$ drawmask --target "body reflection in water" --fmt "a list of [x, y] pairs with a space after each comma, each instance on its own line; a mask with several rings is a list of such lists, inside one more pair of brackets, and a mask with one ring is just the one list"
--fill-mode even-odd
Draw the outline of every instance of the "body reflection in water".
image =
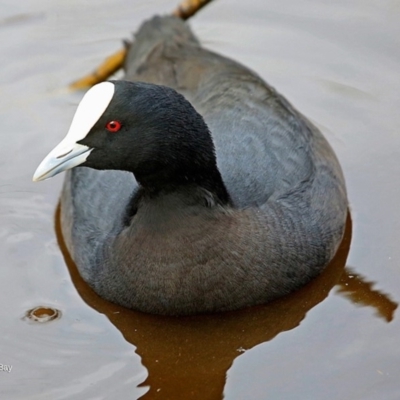
[[280, 333], [295, 328], [304, 319], [307, 312], [324, 299], [335, 285], [339, 285], [339, 292], [355, 302], [374, 306], [389, 322], [397, 305], [376, 291], [371, 291], [371, 284], [363, 282], [352, 270], [346, 270], [345, 265], [350, 246], [351, 236], [351, 221], [348, 215], [344, 238], [334, 259], [321, 275], [296, 292], [265, 305], [253, 307], [239, 311], [190, 317], [170, 317], [151, 315], [133, 311], [109, 302], [99, 297], [81, 278], [64, 244], [61, 232], [58, 207], [56, 214], [56, 228], [58, 241], [69, 269], [74, 285], [85, 302], [99, 312], [105, 314], [109, 319], [121, 332], [127, 341], [135, 345], [144, 365], [148, 370], [148, 379], [142, 384], [151, 388], [141, 399], [222, 399], [226, 374], [233, 362], [242, 352], [262, 343], [270, 340]]

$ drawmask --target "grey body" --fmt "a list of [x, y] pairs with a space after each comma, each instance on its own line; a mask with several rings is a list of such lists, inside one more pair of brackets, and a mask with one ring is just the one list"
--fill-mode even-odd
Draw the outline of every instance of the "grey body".
[[137, 184], [132, 173], [118, 171], [101, 171], [80, 167], [67, 172], [62, 197], [62, 226], [67, 245], [83, 277], [102, 297], [131, 308], [154, 313], [178, 315], [235, 309], [265, 302], [293, 291], [320, 273], [334, 255], [343, 235], [347, 211], [347, 201], [344, 180], [339, 164], [330, 146], [318, 130], [280, 95], [256, 75], [238, 63], [203, 49], [184, 22], [172, 17], [156, 17], [142, 25], [126, 59], [126, 80], [136, 80], [169, 86], [182, 93], [203, 117], [211, 131], [216, 150], [218, 168], [235, 207], [200, 208], [186, 199], [171, 194], [153, 202], [149, 201], [133, 219], [127, 221], [127, 209]]

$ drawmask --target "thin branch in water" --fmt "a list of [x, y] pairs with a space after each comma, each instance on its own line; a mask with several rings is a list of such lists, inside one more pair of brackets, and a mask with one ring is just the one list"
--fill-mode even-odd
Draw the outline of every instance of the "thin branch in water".
[[350, 268], [346, 267], [342, 276], [337, 286], [339, 286], [337, 292], [338, 293], [349, 299], [354, 303], [363, 306], [370, 306], [375, 308], [378, 315], [384, 318], [388, 322], [392, 321], [394, 317], [394, 313], [398, 306], [398, 303], [394, 302], [387, 294], [383, 293], [376, 289], [373, 289], [373, 282], [366, 281], [364, 277], [356, 273]]
[[173, 13], [173, 15], [180, 18], [184, 20], [186, 20], [192, 16], [198, 11], [206, 5], [212, 1], [213, 0], [184, 0], [177, 8]]

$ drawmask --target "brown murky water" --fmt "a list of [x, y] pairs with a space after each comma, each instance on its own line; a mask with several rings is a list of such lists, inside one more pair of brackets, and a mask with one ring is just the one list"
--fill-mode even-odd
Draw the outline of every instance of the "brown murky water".
[[120, 47], [120, 40], [136, 29], [142, 20], [156, 13], [170, 12], [177, 5], [169, 0], [130, 2], [126, 0], [53, 2], [46, 0], [17, 2], [3, 1], [0, 9], [0, 46], [2, 57], [0, 73], [1, 166], [0, 201], [0, 399], [139, 399], [208, 399], [341, 400], [400, 400], [400, 324], [396, 308], [400, 298], [400, 216], [398, 202], [400, 187], [399, 83], [400, 79], [400, 4], [395, 0], [340, 1], [331, 3], [314, 0], [277, 2], [270, 0], [219, 0], [202, 11], [190, 22], [205, 45], [248, 65], [273, 85], [321, 128], [338, 154], [346, 174], [353, 222], [337, 256], [323, 275], [293, 295], [267, 305], [237, 312], [204, 317], [164, 318], [129, 311], [100, 299], [83, 283], [64, 248], [55, 213], [63, 176], [38, 184], [31, 183], [32, 173], [45, 154], [64, 136], [81, 95], [65, 90], [66, 84], [90, 70], [107, 55]]

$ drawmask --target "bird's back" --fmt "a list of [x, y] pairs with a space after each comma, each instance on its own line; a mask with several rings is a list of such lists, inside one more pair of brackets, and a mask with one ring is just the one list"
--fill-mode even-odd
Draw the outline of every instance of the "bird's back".
[[[225, 242], [222, 230], [218, 229], [218, 245], [207, 247], [219, 252], [215, 259], [223, 260], [225, 270], [221, 271], [220, 290], [232, 295], [223, 305], [224, 297], [217, 293], [214, 305], [211, 291], [207, 291], [209, 304], [203, 311], [200, 304], [191, 306], [178, 297], [159, 309], [143, 297], [141, 309], [154, 312], [180, 314], [231, 308], [258, 303], [286, 293], [303, 284], [318, 273], [334, 255], [343, 234], [347, 212], [347, 203], [344, 179], [338, 162], [331, 148], [319, 131], [280, 95], [255, 74], [238, 63], [203, 49], [186, 24], [175, 17], [156, 17], [142, 24], [128, 53], [125, 65], [126, 79], [170, 86], [185, 96], [202, 116], [210, 129], [215, 146], [218, 166], [237, 213], [232, 225], [236, 229], [225, 236], [233, 242]], [[131, 174], [118, 171], [96, 171], [85, 168], [79, 168], [67, 174], [63, 194], [63, 230], [70, 250], [84, 278], [93, 283], [111, 263], [103, 259], [110, 237], [117, 236], [126, 224], [126, 210], [137, 184]], [[252, 255], [255, 266], [248, 265], [248, 294], [224, 286], [223, 274], [230, 274], [238, 262], [237, 270], [242, 269], [248, 257], [244, 254]], [[263, 284], [273, 287], [270, 293], [263, 294]], [[212, 270], [217, 272], [220, 265], [212, 265]], [[215, 239], [210, 231], [210, 244]], [[190, 293], [190, 287], [181, 290]], [[244, 260], [236, 259], [241, 253]], [[108, 291], [107, 282], [103, 290]]]
[[284, 196], [298, 186], [314, 178], [317, 168], [323, 167], [331, 172], [335, 182], [344, 187], [344, 182], [339, 165], [329, 145], [317, 129], [290, 105], [285, 99], [253, 72], [236, 62], [202, 48], [185, 22], [173, 17], [155, 17], [143, 24], [136, 35], [126, 61], [126, 79], [143, 81], [172, 87], [183, 94], [203, 117], [210, 129], [216, 149], [218, 167], [235, 204], [240, 207], [260, 206], [272, 197], [277, 198]]

